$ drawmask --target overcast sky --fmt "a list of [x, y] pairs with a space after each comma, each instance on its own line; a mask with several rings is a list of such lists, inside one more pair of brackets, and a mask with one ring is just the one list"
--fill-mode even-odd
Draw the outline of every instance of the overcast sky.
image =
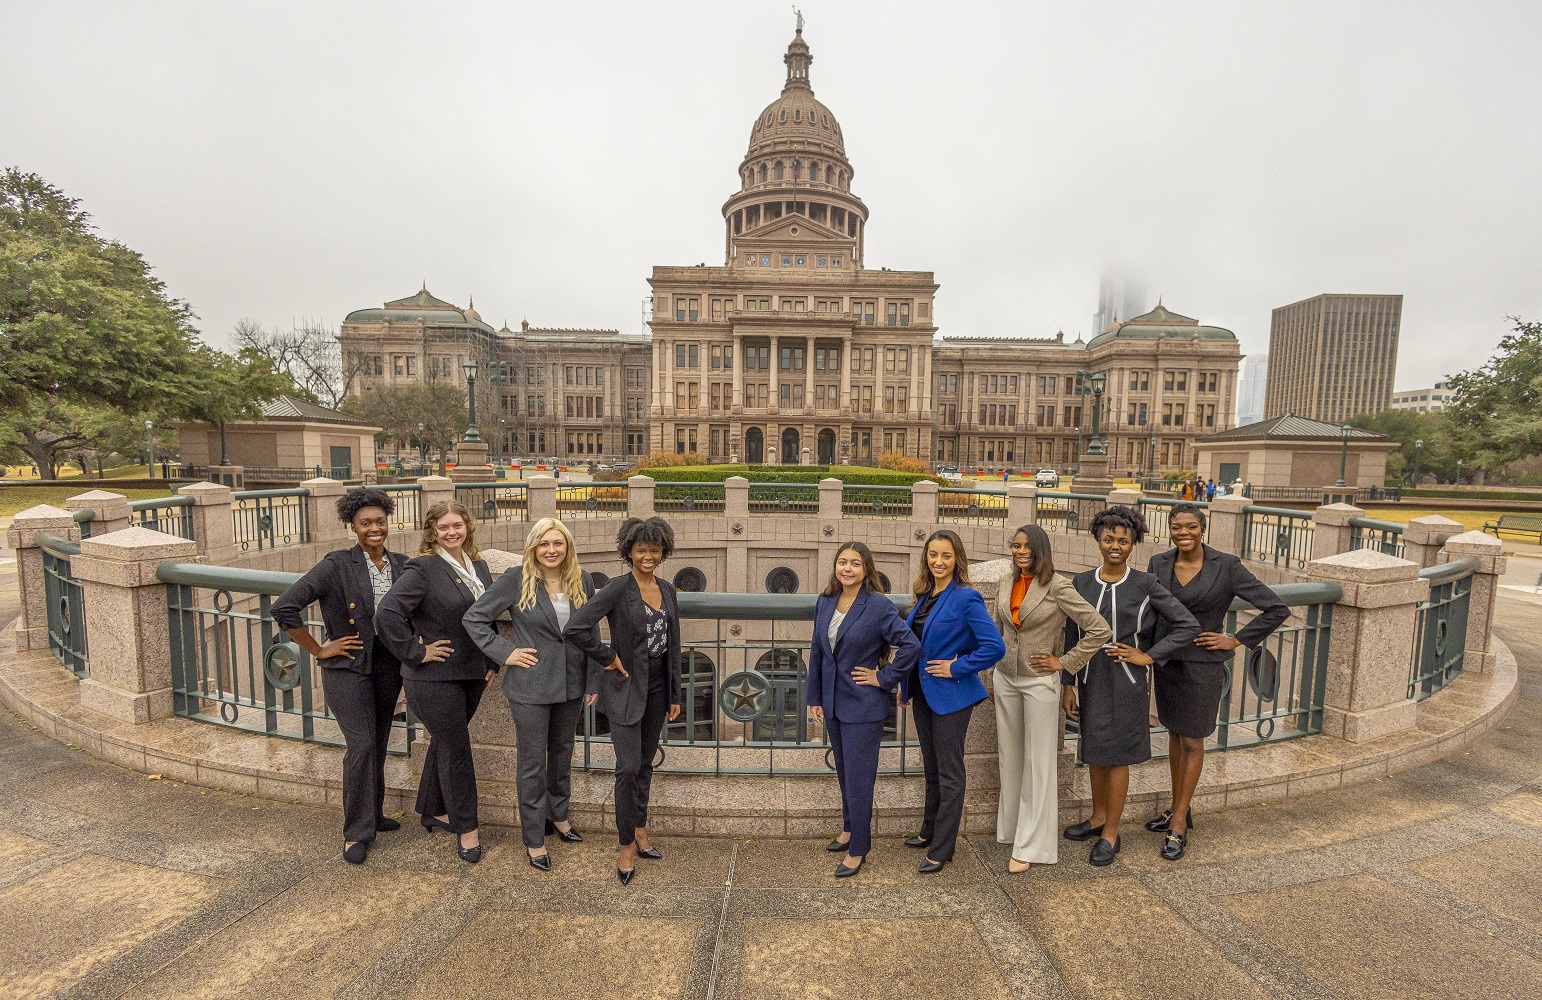
[[[940, 329], [951, 336], [1091, 334], [1100, 274], [1118, 265], [1173, 309], [1235, 331], [1250, 355], [1266, 350], [1271, 308], [1326, 291], [1405, 294], [1397, 388], [1414, 388], [1483, 361], [1516, 315], [1542, 320], [1541, 216], [1542, 3], [1437, 2], [1252, 4], [807, 2], [803, 4], [815, 94], [839, 117], [855, 173], [852, 188], [871, 208], [867, 264], [936, 272]], [[722, 264], [722, 202], [734, 191], [752, 120], [780, 91], [794, 16], [788, 3], [30, 3], [0, 0], [7, 49], [0, 63], [0, 162], [36, 172], [83, 201], [103, 233], [143, 252], [175, 295], [191, 302], [209, 341], [223, 345], [238, 317], [281, 326], [312, 316], [336, 325], [347, 312], [428, 288], [494, 323], [636, 329], [653, 264]]]

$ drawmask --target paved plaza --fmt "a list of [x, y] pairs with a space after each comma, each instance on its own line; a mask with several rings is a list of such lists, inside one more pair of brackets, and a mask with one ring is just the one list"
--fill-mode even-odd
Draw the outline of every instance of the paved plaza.
[[1542, 872], [1536, 861], [1542, 842], [1542, 656], [1535, 643], [1542, 602], [1524, 595], [1500, 601], [1498, 631], [1520, 659], [1522, 691], [1514, 711], [1484, 739], [1446, 759], [1356, 788], [1198, 817], [1189, 859], [1173, 865], [1159, 860], [1157, 835], [1128, 828], [1120, 860], [1103, 871], [1084, 864], [1084, 845], [1066, 845], [1060, 865], [1009, 876], [1004, 847], [975, 837], [940, 876], [916, 874], [917, 852], [881, 841], [859, 879], [836, 882], [822, 841], [657, 838], [666, 860], [640, 864], [632, 887], [615, 884], [611, 838], [598, 829], [579, 847], [550, 841], [556, 869], [547, 875], [528, 867], [516, 834], [485, 828], [486, 859], [473, 869], [456, 859], [449, 837], [427, 835], [408, 817], [402, 832], [384, 835], [362, 869], [341, 863], [338, 812], [146, 778], [52, 741], [0, 709], [0, 995], [20, 997], [478, 997], [625, 998], [1150, 997], [1534, 998], [1542, 995]]

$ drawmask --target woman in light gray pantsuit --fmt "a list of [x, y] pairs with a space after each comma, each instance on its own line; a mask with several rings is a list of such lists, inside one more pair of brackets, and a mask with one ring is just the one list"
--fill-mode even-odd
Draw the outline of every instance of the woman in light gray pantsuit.
[[[465, 614], [464, 624], [469, 635], [489, 658], [504, 665], [502, 685], [516, 728], [519, 811], [523, 838], [531, 866], [549, 872], [552, 863], [543, 839], [553, 832], [565, 842], [576, 843], [584, 839], [569, 823], [570, 771], [574, 740], [587, 693], [592, 704], [601, 664], [591, 662], [577, 646], [561, 636], [572, 613], [595, 594], [590, 575], [580, 569], [572, 536], [560, 520], [545, 517], [534, 524], [528, 534], [521, 567], [508, 570]], [[499, 635], [494, 623], [507, 612], [513, 622], [513, 642]]]

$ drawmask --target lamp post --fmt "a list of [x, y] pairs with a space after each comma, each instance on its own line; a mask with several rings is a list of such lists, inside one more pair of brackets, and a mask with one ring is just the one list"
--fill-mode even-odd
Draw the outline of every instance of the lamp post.
[[1341, 428], [1341, 438], [1342, 442], [1341, 455], [1341, 465], [1339, 475], [1336, 483], [1337, 487], [1346, 487], [1347, 449], [1352, 429], [1351, 425], [1345, 423]]
[[1147, 443], [1147, 458], [1148, 480], [1155, 480], [1155, 456], [1158, 440], [1156, 435], [1152, 434]]
[[1461, 485], [1462, 483], [1463, 459], [1458, 459], [1456, 464], [1457, 468], [1456, 485]]
[[1100, 438], [1100, 405], [1106, 382], [1106, 373], [1098, 372], [1091, 375], [1091, 384], [1093, 400], [1091, 441], [1088, 446], [1087, 453], [1092, 456], [1106, 456], [1106, 450]]
[[1415, 456], [1414, 469], [1412, 483], [1413, 488], [1417, 488], [1419, 478], [1423, 444], [1425, 443], [1420, 439], [1415, 441]]
[[468, 425], [462, 439], [467, 443], [478, 444], [482, 442], [476, 425], [475, 406], [475, 384], [478, 367], [476, 359], [472, 357], [463, 362], [463, 370], [468, 384]]
[[147, 437], [147, 466], [148, 478], [153, 479], [155, 460], [154, 451], [153, 422], [147, 419], [144, 423]]
[[418, 434], [417, 439], [420, 457], [419, 465], [426, 468], [426, 451], [424, 439], [425, 428], [425, 424], [420, 421], [417, 426], [417, 430]]

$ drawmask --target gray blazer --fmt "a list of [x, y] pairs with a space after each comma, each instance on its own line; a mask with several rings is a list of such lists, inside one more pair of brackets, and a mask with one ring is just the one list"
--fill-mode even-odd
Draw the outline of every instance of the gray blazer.
[[[536, 606], [524, 611], [518, 607], [524, 570], [518, 567], [506, 571], [467, 611], [463, 620], [467, 633], [488, 657], [501, 666], [516, 648], [535, 648], [539, 661], [530, 668], [510, 667], [503, 668], [502, 691], [511, 702], [525, 704], [553, 704], [572, 700], [597, 687], [587, 687], [589, 672], [595, 673], [595, 685], [603, 665], [589, 660], [575, 642], [564, 640], [555, 610], [544, 585], [537, 586]], [[513, 628], [513, 641], [499, 634], [495, 623], [507, 613]], [[582, 573], [582, 584], [586, 598], [593, 599], [594, 589], [589, 573]]]
[[[1060, 658], [1063, 668], [1074, 673], [1082, 667], [1103, 644], [1112, 641], [1112, 631], [1102, 617], [1076, 590], [1069, 580], [1056, 573], [1045, 586], [1034, 581], [1029, 587], [1019, 614], [1020, 626], [1012, 625], [1011, 596], [1017, 573], [1015, 567], [1001, 577], [991, 609], [992, 617], [1003, 636], [1006, 653], [995, 669], [1007, 675], [1027, 677], [1044, 676], [1058, 680], [1058, 673], [1036, 674], [1026, 666], [1026, 654], [1049, 653]], [[1068, 618], [1076, 622], [1083, 634], [1079, 642], [1068, 651], [1065, 647], [1065, 625]]]

